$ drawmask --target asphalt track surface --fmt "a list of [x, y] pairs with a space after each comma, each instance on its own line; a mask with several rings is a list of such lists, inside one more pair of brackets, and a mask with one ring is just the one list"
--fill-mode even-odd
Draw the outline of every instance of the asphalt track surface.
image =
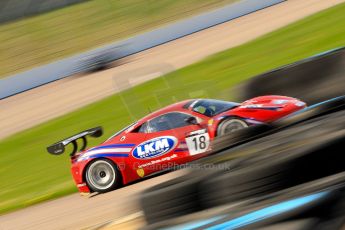
[[[345, 0], [290, 0], [280, 4], [191, 35], [140, 53], [131, 57], [131, 62], [115, 68], [81, 77], [77, 76], [58, 81], [0, 101], [1, 112], [0, 119], [1, 138], [32, 126], [69, 112], [131, 86], [136, 85], [178, 68], [188, 65], [216, 52], [239, 45], [319, 11], [345, 1]], [[138, 193], [148, 187], [184, 173], [183, 171], [176, 171], [131, 185], [121, 189], [105, 194], [99, 195], [89, 198], [75, 194], [20, 210], [0, 217], [0, 230], [19, 229], [82, 229], [111, 221], [141, 211], [136, 203]], [[129, 84], [114, 85], [114, 77], [117, 82], [129, 82]]]

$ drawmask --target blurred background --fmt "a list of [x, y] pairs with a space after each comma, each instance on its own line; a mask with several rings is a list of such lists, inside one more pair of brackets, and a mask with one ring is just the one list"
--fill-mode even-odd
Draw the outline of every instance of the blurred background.
[[142, 0], [131, 0], [127, 1], [111, 0], [83, 1], [79, 0], [63, 1], [19, 1], [7, 0], [0, 3], [1, 14], [0, 23], [1, 54], [0, 61], [1, 67], [0, 76], [4, 77], [11, 74], [53, 61], [60, 58], [83, 51], [140, 33], [182, 18], [222, 6], [236, 0], [204, 0], [200, 1], [194, 0], [179, 1], [167, 0], [158, 1]]

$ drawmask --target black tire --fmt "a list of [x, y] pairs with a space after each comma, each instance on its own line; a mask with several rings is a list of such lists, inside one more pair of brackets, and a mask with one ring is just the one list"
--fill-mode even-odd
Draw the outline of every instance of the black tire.
[[101, 193], [103, 193], [111, 191], [119, 187], [121, 184], [122, 179], [121, 178], [121, 174], [116, 166], [111, 160], [105, 159], [101, 158], [103, 159], [98, 159], [91, 162], [87, 167], [85, 171], [85, 176], [86, 182], [91, 191]]
[[243, 119], [235, 117], [230, 117], [232, 118], [227, 118], [222, 121], [219, 125], [217, 129], [217, 136], [223, 136], [248, 127], [249, 126]]

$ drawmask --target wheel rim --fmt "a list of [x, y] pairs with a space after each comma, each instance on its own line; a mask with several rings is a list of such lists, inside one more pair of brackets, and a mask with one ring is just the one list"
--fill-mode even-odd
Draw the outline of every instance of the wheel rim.
[[88, 180], [92, 186], [100, 190], [104, 190], [109, 188], [114, 184], [116, 177], [115, 172], [113, 166], [109, 163], [105, 161], [96, 161], [89, 167], [87, 175], [88, 179]]
[[220, 131], [222, 131], [221, 134], [225, 134], [234, 132], [247, 127], [249, 126], [243, 121], [239, 120], [235, 119], [237, 120], [230, 120], [225, 124], [223, 129]]

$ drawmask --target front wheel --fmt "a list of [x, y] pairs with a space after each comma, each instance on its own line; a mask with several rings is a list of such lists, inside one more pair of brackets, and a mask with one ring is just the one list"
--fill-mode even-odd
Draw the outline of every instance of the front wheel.
[[239, 118], [230, 118], [225, 120], [218, 126], [217, 133], [218, 136], [222, 136], [236, 131], [248, 127], [248, 125], [246, 122]]
[[94, 161], [87, 167], [86, 172], [86, 181], [90, 189], [91, 190], [95, 192], [104, 193], [113, 190], [118, 187], [119, 187], [121, 181], [121, 177], [120, 173], [117, 168], [113, 162], [107, 159], [99, 159]]

